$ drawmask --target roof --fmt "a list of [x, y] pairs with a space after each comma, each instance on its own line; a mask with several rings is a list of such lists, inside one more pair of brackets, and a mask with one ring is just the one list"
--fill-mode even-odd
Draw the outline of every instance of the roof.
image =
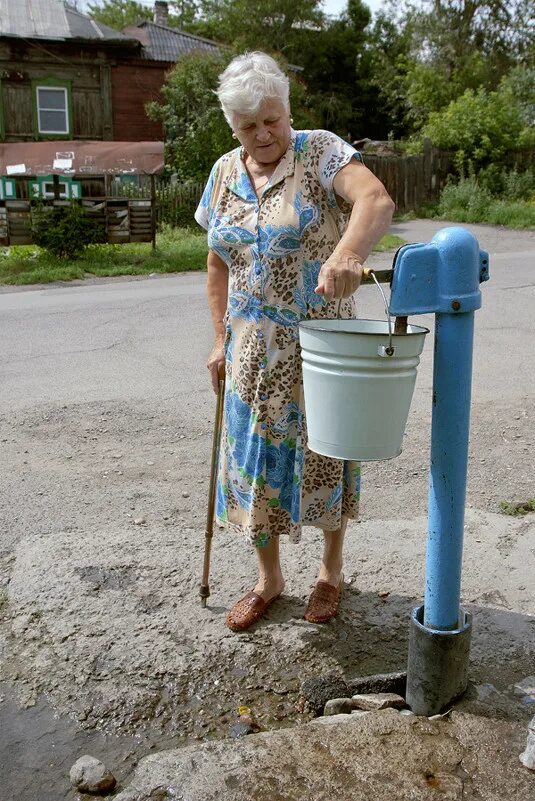
[[0, 176], [33, 176], [54, 174], [75, 175], [159, 174], [164, 170], [164, 142], [70, 141], [43, 141], [39, 142], [0, 143]]
[[201, 37], [173, 28], [149, 21], [144, 21], [124, 29], [125, 33], [135, 37], [144, 45], [142, 55], [144, 59], [169, 62], [174, 62], [180, 57], [199, 50], [218, 56], [221, 52], [221, 46], [211, 40]]
[[96, 41], [137, 45], [136, 37], [131, 37], [98, 22], [70, 7], [65, 6], [63, 0], [0, 0], [0, 36], [7, 36], [58, 41], [71, 40]]

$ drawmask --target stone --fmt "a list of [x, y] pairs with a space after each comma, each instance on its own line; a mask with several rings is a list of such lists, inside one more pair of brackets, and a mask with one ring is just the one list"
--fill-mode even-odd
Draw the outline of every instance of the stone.
[[525, 750], [519, 757], [521, 763], [527, 768], [535, 771], [535, 715], [528, 726], [528, 736]]
[[229, 735], [232, 739], [236, 739], [255, 733], [257, 730], [247, 723], [239, 721], [231, 726], [229, 729]]
[[70, 770], [70, 780], [72, 785], [81, 792], [96, 794], [106, 793], [112, 790], [116, 784], [116, 779], [101, 761], [89, 755], [84, 755], [77, 760]]
[[364, 677], [359, 677], [352, 679], [349, 683], [352, 695], [358, 694], [377, 693], [395, 693], [404, 696], [406, 691], [406, 687], [407, 673], [405, 671], [380, 674], [376, 674]]
[[515, 693], [523, 695], [522, 701], [527, 704], [535, 703], [535, 676], [530, 676], [522, 681], [514, 685]]
[[311, 677], [304, 680], [301, 687], [301, 696], [304, 698], [309, 709], [317, 715], [321, 715], [328, 700], [343, 697], [347, 697], [351, 695], [351, 690], [346, 681], [336, 673], [331, 673]]
[[371, 693], [369, 694], [361, 694], [353, 695], [351, 700], [354, 708], [372, 711], [377, 710], [381, 710], [389, 708], [400, 709], [407, 705], [404, 698], [394, 693]]
[[346, 697], [342, 698], [335, 698], [327, 701], [324, 707], [324, 715], [327, 716], [351, 713], [354, 708], [354, 705], [350, 697]]
[[260, 727], [255, 719], [254, 719], [251, 714], [244, 714], [240, 715], [238, 722], [248, 726], [251, 731], [247, 733], [259, 732]]

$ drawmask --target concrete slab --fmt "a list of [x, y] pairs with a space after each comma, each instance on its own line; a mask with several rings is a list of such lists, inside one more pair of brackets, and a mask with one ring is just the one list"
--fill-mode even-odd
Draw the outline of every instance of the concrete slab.
[[531, 801], [535, 796], [535, 773], [523, 768], [518, 759], [519, 727], [511, 724], [492, 722], [466, 714], [454, 714], [452, 722], [402, 716], [392, 709], [357, 718], [353, 715], [334, 716], [290, 730], [253, 735], [235, 742], [207, 743], [158, 754], [143, 759], [127, 789], [116, 797], [116, 801], [240, 801], [331, 801], [336, 798], [350, 801], [464, 801], [469, 798], [490, 801]]

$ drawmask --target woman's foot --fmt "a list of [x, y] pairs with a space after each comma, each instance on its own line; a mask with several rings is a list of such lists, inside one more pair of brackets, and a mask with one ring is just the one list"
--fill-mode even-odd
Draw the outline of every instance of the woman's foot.
[[253, 592], [262, 597], [264, 601], [270, 603], [272, 599], [280, 596], [284, 589], [285, 583], [281, 572], [280, 574], [268, 577], [264, 576], [260, 576], [253, 590]]
[[226, 619], [226, 625], [233, 631], [245, 631], [262, 617], [274, 601], [280, 597], [284, 588], [284, 582], [281, 577], [271, 580], [259, 579], [254, 589], [248, 593], [235, 604], [229, 612]]
[[324, 561], [321, 562], [320, 569], [318, 573], [317, 582], [321, 581], [329, 584], [335, 587], [339, 586], [341, 577], [343, 576], [342, 570], [343, 566], [342, 561], [337, 560], [327, 563]]
[[344, 579], [343, 574], [339, 574], [338, 583], [335, 585], [319, 578], [310, 596], [304, 617], [308, 622], [317, 623], [327, 623], [337, 614], [342, 593]]

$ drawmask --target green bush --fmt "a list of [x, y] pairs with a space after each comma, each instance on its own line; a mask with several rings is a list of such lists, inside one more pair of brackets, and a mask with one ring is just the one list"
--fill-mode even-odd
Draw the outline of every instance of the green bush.
[[[519, 191], [518, 187], [521, 181], [516, 173], [505, 173], [505, 178], [493, 170], [487, 170], [484, 181], [472, 174], [466, 178], [461, 178], [458, 183], [449, 182], [442, 191], [436, 212], [438, 218], [467, 223], [482, 223], [507, 226], [514, 228], [532, 228], [535, 224], [535, 203], [521, 199], [515, 200], [505, 194]], [[496, 175], [506, 182], [503, 196], [499, 197], [491, 192], [490, 184], [496, 180]]]
[[512, 93], [506, 87], [497, 92], [487, 92], [484, 88], [477, 91], [466, 90], [463, 95], [450, 103], [443, 111], [431, 113], [428, 121], [422, 130], [422, 136], [429, 137], [436, 147], [446, 150], [454, 151], [456, 166], [460, 172], [472, 168], [477, 170], [491, 163], [500, 163], [509, 151], [522, 147], [530, 147], [533, 139], [533, 130], [526, 127], [519, 104]]
[[477, 180], [480, 186], [488, 190], [492, 195], [509, 200], [529, 200], [531, 196], [535, 193], [535, 174], [531, 168], [522, 172], [515, 170], [511, 170], [492, 164], [485, 168], [481, 169], [477, 175]]
[[35, 244], [43, 248], [50, 254], [58, 258], [68, 260], [80, 257], [88, 245], [102, 242], [104, 237], [103, 227], [90, 218], [76, 201], [72, 201], [68, 206], [47, 206], [43, 204], [36, 205], [32, 211], [32, 231]]
[[486, 211], [493, 200], [492, 195], [488, 188], [480, 185], [474, 175], [460, 180], [458, 183], [449, 182], [442, 191], [439, 202], [438, 209], [439, 216], [447, 217], [453, 213], [458, 217], [460, 215], [465, 217], [464, 222], [480, 221], [485, 215]]

